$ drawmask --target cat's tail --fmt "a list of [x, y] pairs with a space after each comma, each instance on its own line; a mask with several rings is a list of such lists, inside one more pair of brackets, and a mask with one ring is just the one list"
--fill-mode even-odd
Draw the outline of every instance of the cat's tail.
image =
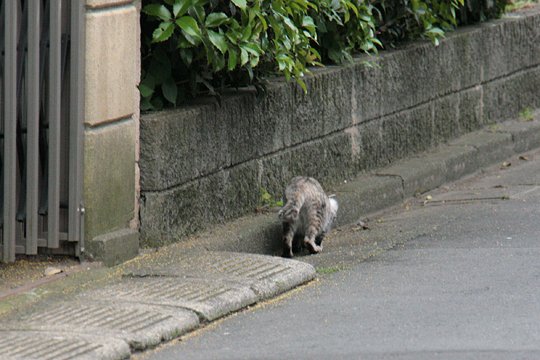
[[283, 221], [288, 222], [295, 221], [297, 220], [299, 216], [300, 210], [303, 204], [303, 200], [302, 203], [296, 199], [293, 200], [288, 200], [287, 202], [279, 212], [278, 214], [280, 219]]

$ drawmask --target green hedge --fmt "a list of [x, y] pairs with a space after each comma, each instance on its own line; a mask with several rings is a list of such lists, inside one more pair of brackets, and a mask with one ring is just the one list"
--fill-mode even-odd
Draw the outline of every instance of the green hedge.
[[310, 66], [320, 66], [324, 63], [342, 63], [350, 60], [355, 52], [376, 53], [378, 49], [394, 46], [400, 42], [425, 37], [437, 44], [446, 31], [452, 30], [458, 22], [469, 23], [500, 15], [505, 0], [496, 0], [492, 6], [485, 6], [487, 0], [448, 0], [224, 0], [143, 0], [141, 20], [142, 78], [140, 86], [142, 111], [155, 110], [168, 106], [175, 106], [202, 94], [218, 95], [222, 89], [252, 84], [264, 93], [264, 77], [281, 74], [288, 80], [293, 79], [305, 90], [304, 77]]

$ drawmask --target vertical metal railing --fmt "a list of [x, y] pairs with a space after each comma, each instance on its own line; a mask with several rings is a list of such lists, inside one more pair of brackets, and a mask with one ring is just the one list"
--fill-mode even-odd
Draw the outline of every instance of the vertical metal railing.
[[14, 261], [16, 254], [36, 255], [40, 250], [79, 255], [83, 246], [82, 225], [82, 145], [84, 106], [84, 2], [65, 0], [0, 0], [0, 128], [0, 223], [1, 261], [7, 262]]
[[48, 108], [49, 130], [48, 158], [47, 197], [48, 200], [47, 209], [48, 218], [47, 225], [48, 232], [47, 243], [48, 248], [59, 248], [59, 219], [60, 197], [60, 183], [58, 180], [60, 177], [60, 145], [61, 137], [60, 121], [53, 121], [61, 118], [61, 80], [62, 66], [61, 57], [62, 53], [61, 49], [62, 27], [62, 1], [54, 1], [50, 3], [49, 24], [49, 65]]
[[16, 142], [17, 112], [17, 57], [18, 9], [19, 3], [14, 1], [6, 1], [2, 4], [4, 9], [4, 58], [3, 75], [4, 82], [3, 103], [4, 109], [3, 134], [3, 167], [2, 171], [4, 187], [3, 190], [3, 232], [2, 236], [3, 244], [3, 261], [15, 261], [15, 246], [16, 227], [15, 220], [16, 216], [17, 168]]
[[82, 139], [83, 135], [82, 122], [84, 115], [84, 71], [83, 67], [84, 55], [84, 8], [85, 1], [76, 1], [72, 3], [71, 14], [71, 59], [70, 66], [71, 70], [70, 87], [70, 124], [69, 137], [70, 141], [69, 145], [72, 155], [69, 160], [69, 208], [73, 210], [69, 212], [69, 217], [68, 221], [69, 227], [68, 236], [71, 241], [76, 241], [80, 244], [76, 249], [77, 256], [80, 255], [81, 248], [84, 251], [84, 242], [81, 224], [84, 214], [84, 208], [82, 202], [82, 160], [83, 156], [82, 147]]

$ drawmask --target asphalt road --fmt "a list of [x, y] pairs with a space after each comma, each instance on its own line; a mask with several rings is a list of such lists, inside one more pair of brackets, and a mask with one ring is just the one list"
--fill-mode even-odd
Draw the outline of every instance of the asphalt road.
[[[540, 151], [521, 159], [508, 159], [512, 166], [495, 167], [484, 173], [430, 193], [427, 201], [425, 195], [389, 212], [370, 222], [371, 230], [362, 230], [353, 226], [336, 231], [326, 242], [323, 254], [296, 258], [314, 264], [320, 272], [319, 280], [279, 299], [229, 317], [194, 334], [138, 356], [144, 359], [540, 359]], [[376, 241], [383, 243], [391, 239], [393, 248], [369, 259], [363, 259], [360, 245]]]

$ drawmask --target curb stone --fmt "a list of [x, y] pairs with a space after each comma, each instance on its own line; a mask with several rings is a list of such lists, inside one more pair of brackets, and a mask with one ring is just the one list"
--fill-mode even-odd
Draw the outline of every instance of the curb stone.
[[5, 330], [1, 329], [0, 333], [2, 341], [0, 347], [0, 360], [51, 360], [64, 359], [93, 360], [98, 359], [109, 360], [124, 359], [129, 358], [131, 352], [128, 344], [122, 340], [90, 335], [57, 333], [50, 331], [45, 332], [39, 331], [21, 331]]

